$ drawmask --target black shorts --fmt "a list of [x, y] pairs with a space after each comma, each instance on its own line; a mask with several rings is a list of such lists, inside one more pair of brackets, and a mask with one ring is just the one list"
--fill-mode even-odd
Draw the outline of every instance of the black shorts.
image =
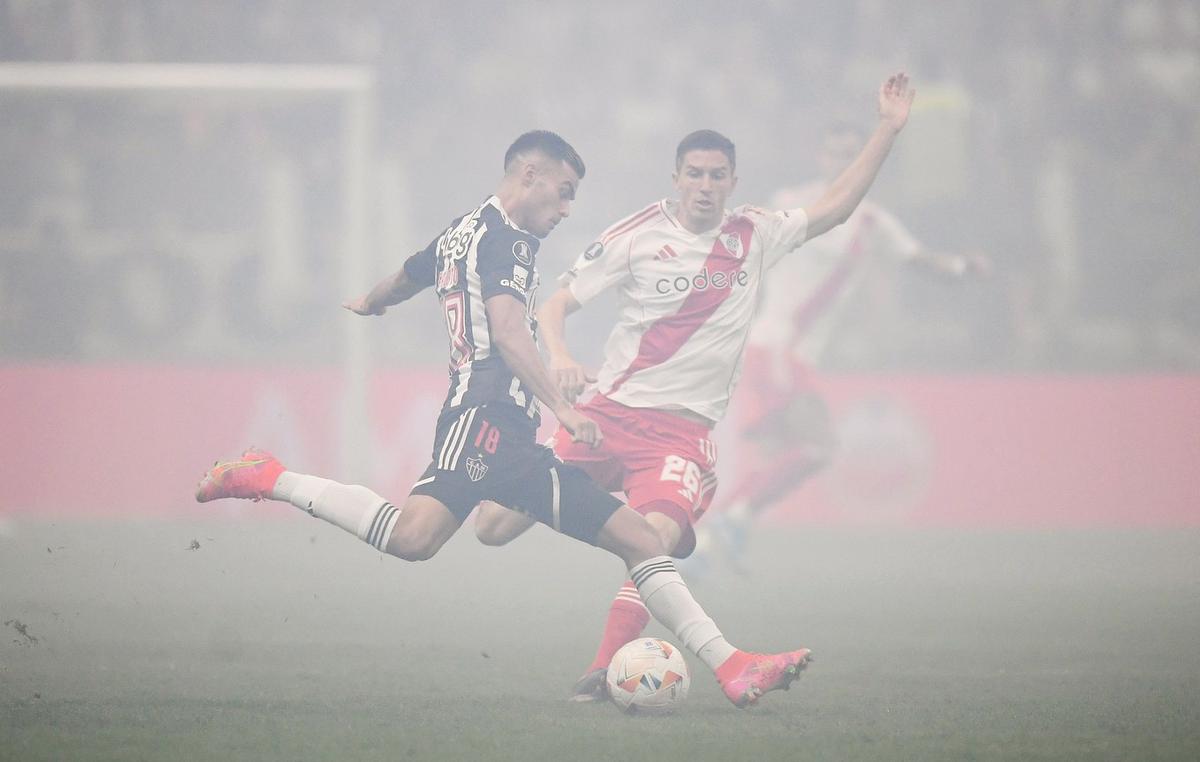
[[409, 494], [430, 496], [444, 503], [461, 523], [480, 502], [487, 500], [524, 513], [566, 535], [594, 545], [600, 529], [623, 503], [596, 485], [579, 469], [562, 463], [549, 448], [537, 444], [535, 423], [516, 405], [497, 404], [445, 410], [438, 421], [431, 463]]

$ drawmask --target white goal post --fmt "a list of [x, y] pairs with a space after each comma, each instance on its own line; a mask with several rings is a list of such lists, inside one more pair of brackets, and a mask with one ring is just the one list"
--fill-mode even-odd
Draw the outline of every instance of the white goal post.
[[[0, 92], [81, 92], [131, 94], [154, 92], [225, 94], [246, 93], [268, 96], [286, 94], [329, 95], [337, 99], [344, 119], [341, 134], [341, 250], [338, 254], [340, 294], [351, 295], [363, 290], [369, 279], [370, 247], [368, 221], [376, 112], [376, 83], [374, 71], [368, 67], [332, 65], [210, 64], [176, 63], [133, 64], [113, 63], [0, 63]], [[366, 388], [371, 363], [365, 324], [348, 319], [343, 321], [344, 389], [340, 413], [339, 465], [341, 477], [360, 482], [370, 477]]]

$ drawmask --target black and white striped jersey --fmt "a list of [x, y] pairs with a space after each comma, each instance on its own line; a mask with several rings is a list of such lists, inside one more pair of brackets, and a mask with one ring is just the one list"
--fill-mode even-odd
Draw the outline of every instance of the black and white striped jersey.
[[497, 197], [492, 196], [477, 208], [457, 219], [426, 248], [409, 258], [404, 265], [407, 277], [415, 283], [435, 286], [443, 311], [450, 341], [450, 388], [442, 410], [500, 402], [510, 403], [522, 408], [535, 423], [539, 420], [538, 406], [533, 394], [516, 378], [493, 344], [484, 301], [499, 294], [510, 294], [525, 304], [527, 325], [536, 343], [535, 294], [539, 283], [535, 263], [539, 241], [531, 234], [517, 227], [504, 211]]

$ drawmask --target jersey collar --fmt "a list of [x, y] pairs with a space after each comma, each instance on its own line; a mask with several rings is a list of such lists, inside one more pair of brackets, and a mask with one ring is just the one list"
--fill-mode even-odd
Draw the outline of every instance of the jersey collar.
[[498, 197], [494, 194], [487, 199], [484, 205], [491, 205], [498, 210], [505, 223], [513, 228], [526, 235], [533, 236], [533, 235], [516, 224], [511, 218], [503, 207]]

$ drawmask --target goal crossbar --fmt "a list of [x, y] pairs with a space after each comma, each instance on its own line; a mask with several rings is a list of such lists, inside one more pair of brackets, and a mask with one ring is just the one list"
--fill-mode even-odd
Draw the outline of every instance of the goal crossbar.
[[59, 90], [284, 91], [347, 93], [368, 91], [374, 88], [374, 73], [370, 68], [354, 66], [316, 66], [249, 64], [192, 64], [174, 63], [152, 64], [88, 63], [0, 63], [0, 90]]

